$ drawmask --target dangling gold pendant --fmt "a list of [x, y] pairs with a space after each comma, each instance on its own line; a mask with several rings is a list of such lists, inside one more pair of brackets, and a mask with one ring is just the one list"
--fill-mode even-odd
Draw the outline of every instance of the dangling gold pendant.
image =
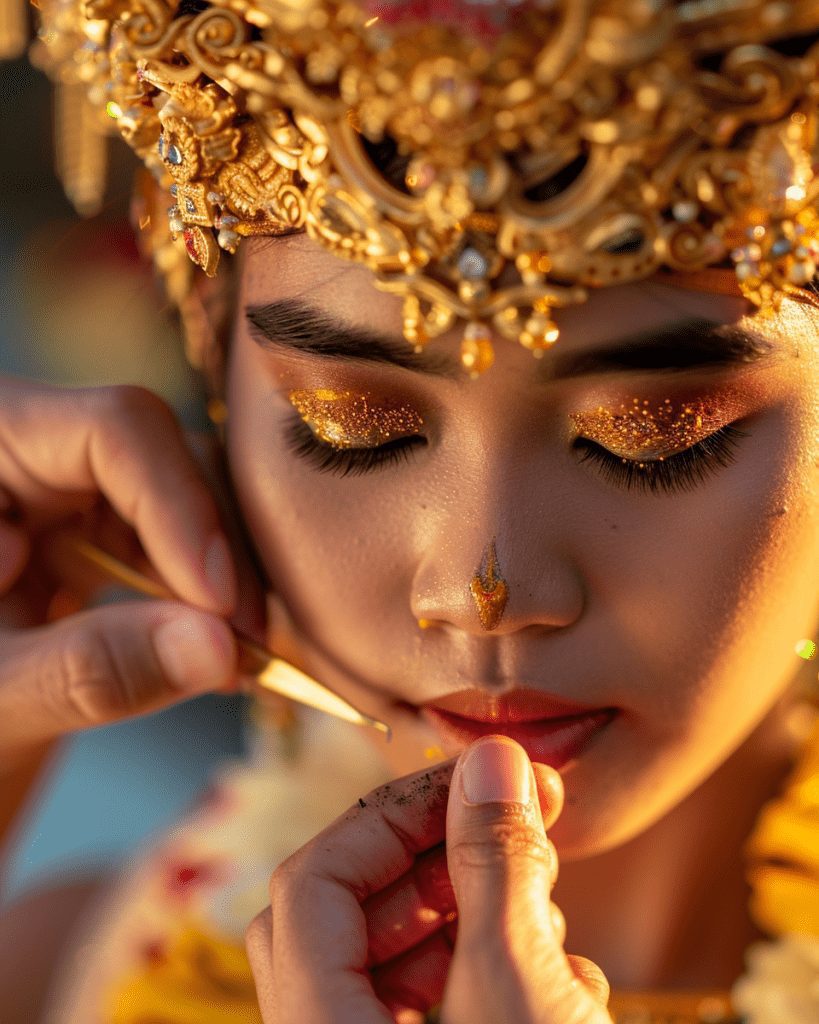
[[499, 575], [494, 540], [489, 545], [484, 555], [481, 568], [472, 579], [470, 583], [470, 590], [476, 605], [482, 628], [487, 631], [495, 629], [501, 621], [508, 597], [508, 588], [504, 579]]

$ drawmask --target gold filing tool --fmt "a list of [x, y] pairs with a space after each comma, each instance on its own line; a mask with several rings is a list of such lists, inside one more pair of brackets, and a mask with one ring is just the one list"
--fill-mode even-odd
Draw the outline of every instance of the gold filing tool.
[[[389, 742], [392, 733], [389, 725], [360, 711], [341, 697], [286, 661], [273, 655], [231, 624], [240, 651], [239, 670], [241, 674], [249, 677], [259, 686], [300, 703], [310, 706], [356, 724], [369, 725], [385, 733]], [[147, 596], [163, 599], [179, 599], [167, 587], [143, 575], [79, 535], [64, 532], [53, 535], [49, 561], [58, 568], [74, 569], [78, 560], [93, 564], [111, 579]]]

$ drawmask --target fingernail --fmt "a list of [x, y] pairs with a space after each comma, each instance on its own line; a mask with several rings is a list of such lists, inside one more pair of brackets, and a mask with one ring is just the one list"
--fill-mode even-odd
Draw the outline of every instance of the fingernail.
[[529, 803], [531, 796], [531, 769], [528, 756], [523, 748], [515, 742], [503, 737], [493, 736], [482, 738], [474, 743], [465, 756], [461, 769], [464, 800], [468, 804], [481, 804], [495, 801]]
[[160, 624], [153, 632], [153, 641], [157, 657], [166, 676], [171, 683], [181, 689], [192, 692], [207, 692], [225, 686], [231, 678], [234, 658], [233, 640], [227, 625], [215, 619], [209, 619], [201, 615], [187, 613]]
[[212, 534], [205, 548], [204, 561], [205, 572], [211, 591], [221, 607], [227, 614], [231, 614], [235, 609], [237, 597], [237, 584], [233, 558], [227, 540], [220, 531]]

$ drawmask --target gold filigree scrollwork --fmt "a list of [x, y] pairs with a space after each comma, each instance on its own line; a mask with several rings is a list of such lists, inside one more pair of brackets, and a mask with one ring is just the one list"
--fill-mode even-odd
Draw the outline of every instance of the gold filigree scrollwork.
[[240, 59], [242, 51], [248, 41], [249, 27], [236, 12], [215, 8], [209, 8], [198, 15], [188, 24], [180, 40], [181, 46], [192, 64], [216, 81], [223, 77], [225, 65]]
[[[805, 296], [819, 260], [819, 160], [815, 127], [819, 103], [819, 1], [790, 5], [787, 20], [772, 0], [720, 0], [712, 3], [638, 4], [620, 0], [493, 6], [462, 4], [460, 16], [432, 4], [421, 26], [400, 3], [382, 3], [375, 17], [357, 0], [213, 0], [205, 10], [176, 16], [177, 5], [159, 0], [42, 0], [45, 27], [40, 47], [61, 80], [83, 86], [106, 128], [118, 128], [160, 180], [178, 188], [169, 223], [208, 272], [214, 272], [220, 248], [232, 253], [243, 236], [305, 229], [327, 250], [370, 267], [380, 287], [404, 298], [404, 336], [417, 347], [457, 320], [464, 321], [463, 362], [472, 373], [490, 365], [493, 332], [540, 353], [558, 337], [554, 310], [587, 299], [587, 289], [640, 280], [663, 266], [683, 273], [734, 260], [740, 291], [761, 308], [775, 309], [784, 294]], [[396, 170], [375, 166], [368, 155], [372, 143], [394, 145]], [[778, 40], [800, 38], [803, 53], [782, 52]]]

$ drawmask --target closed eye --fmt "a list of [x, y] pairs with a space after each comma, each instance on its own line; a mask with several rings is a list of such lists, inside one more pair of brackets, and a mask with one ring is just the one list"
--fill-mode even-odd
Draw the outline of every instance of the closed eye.
[[314, 469], [341, 477], [362, 475], [389, 466], [409, 462], [419, 448], [427, 445], [427, 439], [422, 435], [416, 434], [393, 439], [381, 445], [372, 447], [335, 447], [317, 438], [308, 425], [300, 417], [288, 425], [286, 438], [289, 450], [298, 457], [307, 460]]
[[729, 423], [682, 452], [656, 460], [634, 460], [615, 455], [595, 442], [585, 437], [575, 439], [574, 447], [583, 450], [580, 462], [593, 461], [599, 464], [603, 478], [615, 486], [646, 491], [671, 493], [693, 490], [721, 468], [735, 462], [735, 451], [741, 438], [750, 435]]

